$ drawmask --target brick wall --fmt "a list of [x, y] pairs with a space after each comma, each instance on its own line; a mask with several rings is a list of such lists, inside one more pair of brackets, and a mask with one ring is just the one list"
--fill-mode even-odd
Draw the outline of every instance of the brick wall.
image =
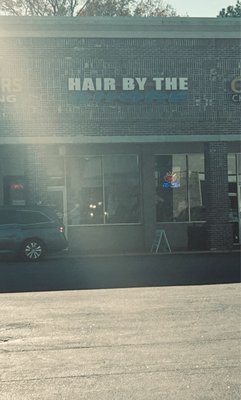
[[[239, 39], [116, 39], [48, 38], [0, 38], [0, 44], [2, 60], [1, 65], [1, 78], [8, 77], [21, 80], [21, 91], [0, 93], [0, 136], [10, 136], [91, 135], [146, 135], [155, 134], [159, 135], [234, 134], [240, 133], [240, 105], [232, 102], [230, 84], [233, 78], [240, 75], [239, 67], [241, 46]], [[188, 90], [182, 99], [169, 92], [164, 92], [163, 97], [156, 102], [151, 102], [147, 97], [137, 102], [122, 100], [97, 101], [96, 92], [68, 92], [68, 77], [111, 77], [119, 80], [124, 77], [188, 77]], [[2, 97], [7, 94], [14, 94], [17, 102], [6, 102]], [[153, 88], [148, 84], [144, 94]], [[121, 89], [117, 88], [116, 93], [121, 94]]]
[[47, 179], [46, 170], [46, 150], [44, 146], [38, 145], [28, 145], [25, 147], [24, 162], [24, 175], [26, 180], [27, 186], [27, 202], [30, 204], [46, 204]]
[[211, 142], [205, 144], [205, 172], [206, 194], [206, 211], [207, 229], [208, 249], [227, 249], [232, 247], [232, 239], [231, 226], [229, 222], [229, 211], [228, 182], [227, 151], [227, 144], [223, 142]]

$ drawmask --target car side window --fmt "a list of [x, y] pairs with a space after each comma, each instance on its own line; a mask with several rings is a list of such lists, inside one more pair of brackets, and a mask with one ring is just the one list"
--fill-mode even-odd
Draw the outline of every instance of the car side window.
[[19, 224], [28, 224], [41, 223], [50, 222], [50, 219], [44, 214], [40, 212], [36, 211], [28, 211], [21, 210], [17, 211], [17, 220]]
[[0, 225], [11, 224], [15, 224], [16, 222], [16, 214], [15, 210], [0, 210]]

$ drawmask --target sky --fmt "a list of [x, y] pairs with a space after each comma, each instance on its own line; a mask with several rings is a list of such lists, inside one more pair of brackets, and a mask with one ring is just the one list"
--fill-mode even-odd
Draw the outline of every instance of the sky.
[[173, 6], [173, 7], [180, 16], [185, 16], [187, 13], [189, 17], [216, 17], [219, 13], [222, 8], [226, 8], [230, 5], [233, 6], [236, 4], [236, 0], [169, 0], [165, 2]]

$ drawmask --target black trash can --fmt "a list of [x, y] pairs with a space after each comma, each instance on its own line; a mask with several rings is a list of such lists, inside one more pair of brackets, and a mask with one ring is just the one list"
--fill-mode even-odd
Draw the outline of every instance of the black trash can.
[[202, 223], [195, 223], [188, 226], [188, 250], [192, 251], [197, 250], [207, 250], [207, 236], [206, 225]]

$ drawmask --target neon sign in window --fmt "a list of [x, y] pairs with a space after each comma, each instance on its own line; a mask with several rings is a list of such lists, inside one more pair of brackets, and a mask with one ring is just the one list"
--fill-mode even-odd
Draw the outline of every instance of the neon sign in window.
[[180, 179], [178, 179], [177, 173], [173, 171], [168, 171], [165, 175], [163, 179], [164, 179], [164, 182], [161, 184], [163, 188], [179, 188], [180, 186]]
[[11, 189], [14, 190], [23, 190], [24, 189], [24, 185], [20, 183], [12, 183], [10, 186]]

